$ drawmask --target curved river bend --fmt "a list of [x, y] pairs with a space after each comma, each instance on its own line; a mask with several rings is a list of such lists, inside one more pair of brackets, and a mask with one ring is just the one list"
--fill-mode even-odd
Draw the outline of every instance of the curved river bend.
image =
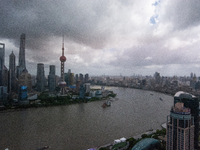
[[166, 118], [169, 113], [170, 109], [173, 104], [173, 98], [174, 97], [159, 93], [135, 89], [114, 87], [105, 87], [117, 93], [116, 99], [111, 103], [111, 107], [103, 108], [101, 106], [105, 100], [87, 103], [78, 104], [62, 106], [35, 108], [28, 109], [20, 111], [8, 112], [0, 112], [0, 149], [8, 148], [11, 150], [35, 150], [48, 144], [53, 150], [83, 150], [91, 147], [95, 147], [109, 143], [118, 138], [124, 137], [128, 137], [140, 134], [152, 128], [154, 129], [158, 129], [162, 123], [166, 121]]

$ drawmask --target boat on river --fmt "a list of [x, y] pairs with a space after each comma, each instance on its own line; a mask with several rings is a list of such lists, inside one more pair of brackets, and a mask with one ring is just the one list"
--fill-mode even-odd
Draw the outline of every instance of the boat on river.
[[111, 101], [107, 100], [109, 101], [107, 101], [104, 103], [103, 103], [102, 107], [107, 107], [111, 106]]

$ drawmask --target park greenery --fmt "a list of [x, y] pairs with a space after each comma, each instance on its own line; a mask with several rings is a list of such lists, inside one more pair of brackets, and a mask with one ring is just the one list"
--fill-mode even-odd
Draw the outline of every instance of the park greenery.
[[54, 96], [48, 94], [50, 93], [46, 92], [41, 92], [37, 99], [41, 101], [38, 103], [34, 103], [27, 105], [17, 106], [17, 108], [21, 108], [38, 107], [46, 107], [50, 106], [67, 105], [81, 103], [85, 103], [94, 101], [98, 101], [112, 97], [113, 99], [116, 95], [113, 91], [109, 91], [109, 94], [105, 97], [99, 98], [101, 97], [89, 97], [89, 93], [86, 93], [84, 98], [79, 98], [79, 95], [77, 93], [73, 92], [69, 92], [67, 95], [63, 96], [54, 95]]
[[[107, 96], [103, 97], [90, 97], [90, 93], [85, 93], [85, 94], [84, 98], [79, 98], [79, 93], [73, 92], [74, 91], [69, 91], [67, 95], [63, 96], [55, 94], [56, 95], [49, 94], [49, 92], [43, 92], [39, 95], [37, 100], [34, 100], [28, 104], [24, 105], [19, 105], [17, 102], [13, 103], [11, 99], [9, 99], [8, 103], [7, 103], [3, 106], [6, 106], [0, 109], [2, 110], [23, 108], [40, 107], [56, 106], [63, 105], [67, 105], [80, 103], [84, 103], [96, 101], [104, 100], [112, 97], [113, 99], [116, 95], [113, 91], [109, 91], [109, 93]], [[93, 88], [92, 90], [94, 91]], [[96, 89], [99, 90], [101, 89]]]

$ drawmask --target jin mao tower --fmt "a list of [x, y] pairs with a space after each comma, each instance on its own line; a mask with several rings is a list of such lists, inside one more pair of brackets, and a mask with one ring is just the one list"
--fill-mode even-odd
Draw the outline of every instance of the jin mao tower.
[[9, 64], [10, 78], [10, 89], [8, 89], [12, 92], [16, 92], [16, 83], [15, 68], [15, 56], [13, 52], [13, 50], [9, 57]]

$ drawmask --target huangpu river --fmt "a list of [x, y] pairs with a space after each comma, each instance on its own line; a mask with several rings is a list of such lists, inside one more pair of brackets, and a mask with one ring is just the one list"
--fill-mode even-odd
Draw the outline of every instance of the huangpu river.
[[101, 106], [106, 100], [90, 102], [86, 103], [69, 105], [35, 108], [31, 108], [23, 110], [11, 112], [0, 112], [0, 150], [3, 150], [9, 147], [9, 150], [35, 150], [47, 145], [51, 147], [52, 150], [85, 150], [88, 148], [100, 146], [111, 142], [124, 136], [125, 138], [141, 134], [150, 129], [160, 129], [162, 123], [166, 122], [167, 116], [170, 112], [170, 109], [173, 104], [173, 97], [165, 94], [148, 91], [129, 88], [113, 87], [105, 87], [105, 89], [111, 90], [117, 94], [116, 98], [111, 103], [111, 107], [102, 108]]

